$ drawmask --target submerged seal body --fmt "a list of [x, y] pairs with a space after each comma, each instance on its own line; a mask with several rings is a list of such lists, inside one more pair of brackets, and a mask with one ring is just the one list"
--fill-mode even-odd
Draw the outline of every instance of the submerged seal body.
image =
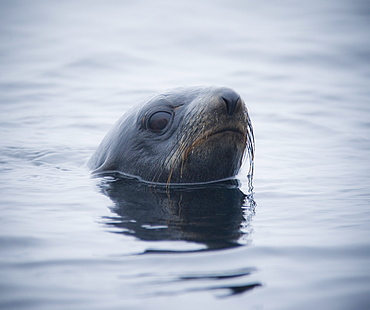
[[193, 183], [214, 181], [235, 176], [240, 169], [245, 151], [247, 150], [252, 160], [254, 148], [253, 130], [244, 101], [234, 90], [224, 87], [190, 87], [171, 90], [165, 93], [156, 95], [143, 105], [124, 115], [106, 136], [88, 162], [88, 166], [93, 169], [93, 173], [120, 172], [139, 177], [146, 181], [158, 183]]

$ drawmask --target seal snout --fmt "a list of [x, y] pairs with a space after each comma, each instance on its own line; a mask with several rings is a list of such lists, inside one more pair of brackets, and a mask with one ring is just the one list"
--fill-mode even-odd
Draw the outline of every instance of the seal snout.
[[240, 102], [240, 97], [236, 92], [230, 91], [225, 91], [221, 96], [221, 97], [224, 102], [226, 106], [227, 115], [232, 116], [233, 114], [238, 108], [241, 103]]

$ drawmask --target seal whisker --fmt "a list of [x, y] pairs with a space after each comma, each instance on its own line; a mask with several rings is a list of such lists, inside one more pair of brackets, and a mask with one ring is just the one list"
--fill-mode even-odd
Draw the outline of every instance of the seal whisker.
[[249, 168], [248, 174], [251, 176], [253, 175], [254, 169], [254, 163], [255, 143], [253, 127], [249, 116], [248, 114], [246, 115], [247, 121], [247, 155], [248, 153], [250, 163]]

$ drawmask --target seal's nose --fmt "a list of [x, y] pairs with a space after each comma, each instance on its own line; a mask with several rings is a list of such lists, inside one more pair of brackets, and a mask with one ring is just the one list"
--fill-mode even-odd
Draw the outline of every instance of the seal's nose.
[[232, 91], [227, 91], [222, 94], [221, 97], [225, 103], [226, 105], [227, 114], [230, 116], [232, 115], [237, 108], [237, 107], [240, 103], [240, 96], [236, 93]]

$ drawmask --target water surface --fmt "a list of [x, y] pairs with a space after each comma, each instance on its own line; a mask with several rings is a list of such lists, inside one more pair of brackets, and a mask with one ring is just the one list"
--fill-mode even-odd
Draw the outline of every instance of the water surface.
[[[370, 188], [370, 64], [370, 7], [367, 1], [253, 1], [121, 1], [62, 1], [5, 1], [0, 3], [0, 147], [1, 193], [0, 266], [0, 308], [5, 309], [184, 309], [203, 307], [209, 309], [364, 309], [370, 307]], [[238, 91], [246, 101], [255, 130], [256, 152], [253, 192], [250, 191], [246, 164], [238, 176], [242, 187], [230, 186], [221, 190], [205, 189], [175, 192], [170, 199], [164, 192], [154, 193], [138, 185], [117, 184], [108, 179], [92, 179], [84, 164], [109, 129], [124, 112], [156, 92], [178, 85], [227, 85]], [[174, 207], [180, 196], [190, 203], [182, 211]], [[225, 198], [226, 204], [213, 204], [218, 195]]]

